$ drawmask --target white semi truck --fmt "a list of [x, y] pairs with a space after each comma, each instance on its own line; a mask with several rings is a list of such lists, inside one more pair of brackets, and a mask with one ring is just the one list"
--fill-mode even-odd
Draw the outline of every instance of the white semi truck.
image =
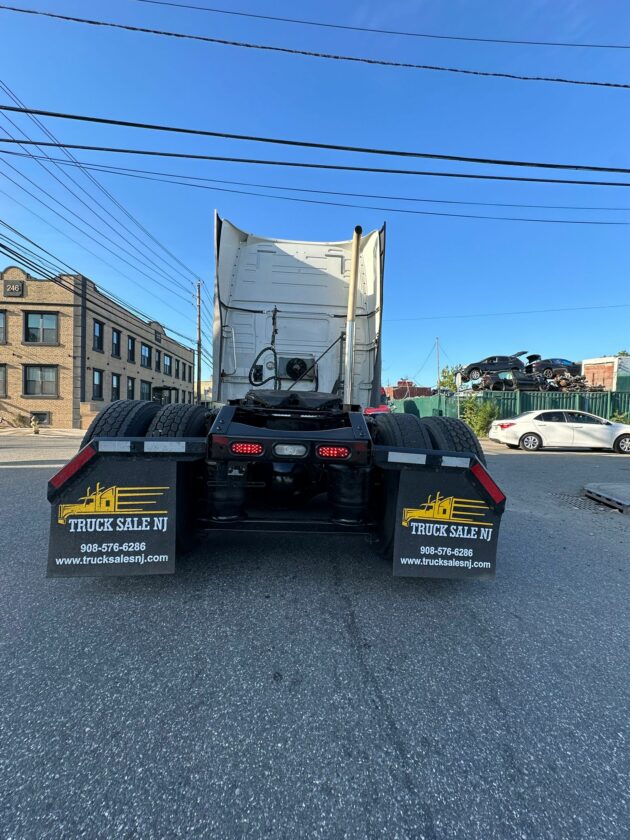
[[[48, 575], [169, 573], [175, 570], [177, 553], [187, 549], [196, 533], [207, 533], [207, 552], [212, 553], [212, 534], [220, 530], [268, 532], [271, 551], [282, 533], [370, 535], [393, 564], [395, 575], [431, 577], [490, 577], [494, 576], [498, 533], [506, 498], [486, 470], [484, 455], [472, 430], [459, 419], [391, 413], [382, 406], [380, 380], [385, 228], [364, 235], [358, 226], [350, 240], [330, 242], [293, 241], [255, 236], [216, 216], [212, 407], [127, 400], [110, 403], [91, 423], [76, 457], [48, 482], [52, 509]], [[85, 503], [95, 485], [111, 508]]]

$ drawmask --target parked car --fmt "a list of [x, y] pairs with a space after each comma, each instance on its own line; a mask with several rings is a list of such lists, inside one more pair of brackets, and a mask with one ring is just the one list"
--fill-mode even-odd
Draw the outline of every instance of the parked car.
[[526, 373], [522, 370], [515, 369], [510, 371], [504, 371], [497, 373], [484, 373], [479, 380], [473, 381], [472, 386], [473, 390], [512, 391], [544, 391], [549, 390], [550, 384], [541, 374], [530, 374]]
[[525, 372], [535, 374], [542, 374], [545, 378], [549, 379], [566, 372], [574, 376], [581, 375], [581, 363], [576, 362], [561, 358], [549, 358], [543, 359], [538, 355], [531, 355], [527, 357], [528, 363], [525, 367]]
[[586, 412], [558, 410], [528, 411], [514, 418], [494, 421], [491, 425], [489, 432], [490, 439], [513, 448], [520, 448], [526, 451], [532, 452], [548, 447], [573, 447], [611, 449], [621, 454], [630, 455], [630, 424], [616, 423]]
[[462, 379], [465, 381], [479, 379], [483, 373], [490, 372], [498, 372], [524, 368], [524, 363], [519, 357], [525, 354], [528, 351], [522, 351], [508, 356], [491, 356], [468, 365], [461, 370]]

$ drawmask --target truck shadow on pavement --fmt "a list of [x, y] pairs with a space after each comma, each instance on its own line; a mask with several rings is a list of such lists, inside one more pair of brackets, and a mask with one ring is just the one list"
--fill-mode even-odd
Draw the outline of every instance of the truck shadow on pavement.
[[251, 597], [252, 586], [270, 594], [286, 593], [288, 589], [323, 592], [344, 586], [359, 594], [363, 591], [397, 592], [397, 597], [407, 592], [417, 598], [419, 592], [435, 597], [449, 595], [481, 582], [450, 579], [393, 577], [391, 562], [382, 557], [376, 544], [365, 537], [342, 537], [331, 535], [238, 534], [231, 532], [202, 536], [193, 550], [178, 558], [174, 575], [147, 575], [90, 577], [83, 579], [81, 589], [124, 596], [142, 594], [148, 598], [180, 595], [186, 598], [204, 598], [227, 591], [242, 590]]

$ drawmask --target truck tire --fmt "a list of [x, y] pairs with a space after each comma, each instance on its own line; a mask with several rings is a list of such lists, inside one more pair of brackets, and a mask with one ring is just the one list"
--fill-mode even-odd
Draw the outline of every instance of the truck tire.
[[188, 404], [170, 404], [160, 408], [158, 412], [153, 418], [148, 428], [146, 436], [151, 438], [158, 437], [197, 437], [206, 436], [208, 429], [208, 422], [211, 412], [203, 406]]
[[[376, 444], [413, 449], [434, 449], [426, 429], [422, 424], [421, 419], [412, 414], [380, 414], [372, 415], [375, 428], [373, 436]], [[391, 559], [393, 548], [395, 529], [396, 507], [400, 472], [385, 469], [381, 474], [381, 480], [376, 490], [375, 509], [378, 513], [378, 534], [381, 552], [387, 559]]]
[[[198, 465], [194, 463], [179, 463], [177, 470], [176, 550], [178, 556], [189, 553], [197, 543], [195, 525], [199, 509], [199, 499], [202, 495], [203, 474], [199, 472]], [[163, 406], [153, 418], [146, 434], [146, 438], [173, 437], [201, 437], [206, 435], [209, 427], [209, 419], [213, 413], [208, 409], [199, 405], [175, 403]]]
[[159, 404], [150, 401], [130, 400], [118, 400], [107, 406], [93, 419], [84, 436], [80, 446], [81, 449], [91, 440], [96, 437], [137, 437], [144, 436], [153, 418], [160, 409]]
[[442, 449], [457, 452], [472, 452], [482, 464], [486, 465], [486, 459], [477, 437], [470, 427], [463, 421], [457, 418], [441, 417], [427, 417], [421, 419], [431, 439], [434, 449]]

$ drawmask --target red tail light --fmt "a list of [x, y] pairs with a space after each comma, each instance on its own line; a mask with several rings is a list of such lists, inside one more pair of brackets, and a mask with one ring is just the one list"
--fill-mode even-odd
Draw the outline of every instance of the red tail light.
[[499, 428], [504, 429], [510, 428], [511, 427], [515, 425], [515, 423], [511, 422], [509, 423], [499, 423]]
[[92, 445], [87, 445], [65, 466], [51, 478], [49, 483], [56, 489], [58, 489], [69, 480], [87, 463], [96, 455], [96, 450]]
[[349, 459], [351, 452], [350, 448], [346, 446], [341, 446], [321, 445], [317, 447], [317, 455], [321, 458], [337, 460], [342, 459]]
[[484, 488], [488, 493], [495, 503], [499, 504], [504, 501], [506, 497], [481, 464], [477, 462], [471, 467], [471, 471]]
[[261, 443], [253, 442], [232, 442], [230, 445], [230, 451], [234, 454], [238, 455], [257, 456], [261, 455], [265, 449]]

